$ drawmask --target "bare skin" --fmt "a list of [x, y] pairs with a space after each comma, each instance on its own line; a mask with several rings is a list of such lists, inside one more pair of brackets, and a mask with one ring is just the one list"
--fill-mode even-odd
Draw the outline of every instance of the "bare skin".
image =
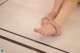
[[[65, 21], [66, 20], [67, 20], [69, 16], [73, 11], [75, 8], [77, 4], [77, 2], [69, 2], [65, 0], [56, 0], [55, 3], [53, 10], [50, 12], [53, 13], [53, 14], [47, 14], [49, 15], [45, 17], [47, 17], [51, 20], [49, 21], [54, 21], [59, 24], [60, 27], [62, 27], [62, 26]], [[54, 27], [50, 24], [46, 24], [48, 23], [48, 20], [43, 20], [41, 28], [35, 28], [34, 31], [41, 34], [41, 35], [48, 36], [49, 36], [56, 33], [56, 31]], [[54, 14], [54, 13], [55, 13], [56, 14]], [[56, 15], [56, 16], [55, 17], [55, 15]], [[64, 15], [64, 16], [63, 17], [63, 15]], [[54, 18], [55, 18], [55, 19], [54, 20]]]
[[[58, 15], [58, 11], [59, 12], [64, 1], [64, 0], [59, 1], [61, 0], [55, 0], [54, 6], [51, 12], [49, 13], [48, 14], [45, 18], [49, 18], [48, 19], [53, 21], [56, 17]], [[48, 20], [44, 19], [42, 22], [42, 26], [48, 23]]]

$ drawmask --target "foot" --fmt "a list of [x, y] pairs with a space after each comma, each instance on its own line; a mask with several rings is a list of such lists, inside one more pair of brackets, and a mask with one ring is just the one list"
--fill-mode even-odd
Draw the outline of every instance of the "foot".
[[[56, 14], [50, 14], [52, 13], [49, 14], [44, 18], [42, 20], [41, 26], [42, 24], [41, 28], [38, 28], [34, 29], [34, 31], [41, 34], [42, 35], [47, 36], [56, 35], [60, 35], [60, 32], [59, 27], [57, 23], [53, 22], [56, 16]], [[51, 22], [51, 23], [50, 24], [50, 22]]]
[[44, 25], [45, 26], [41, 26], [41, 28], [35, 28], [34, 31], [41, 34], [41, 35], [48, 36], [53, 36], [57, 35], [57, 36], [61, 35], [61, 26], [57, 23], [54, 21], [49, 21], [49, 23]]
[[34, 31], [41, 34], [41, 35], [48, 36], [52, 35], [56, 33], [55, 30], [55, 29], [51, 24], [47, 24], [45, 25], [40, 28], [38, 28], [34, 29]]

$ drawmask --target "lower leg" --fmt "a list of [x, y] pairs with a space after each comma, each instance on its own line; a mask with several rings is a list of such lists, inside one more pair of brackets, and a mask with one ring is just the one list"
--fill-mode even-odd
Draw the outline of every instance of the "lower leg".
[[[64, 0], [55, 0], [55, 2], [53, 8], [49, 14], [48, 12], [48, 15], [42, 19], [42, 26], [48, 23], [48, 20], [47, 19], [51, 20], [54, 20], [56, 17], [61, 8], [62, 4], [63, 4]], [[48, 18], [46, 19], [44, 18]]]
[[62, 26], [64, 22], [68, 19], [69, 16], [74, 10], [76, 8], [77, 2], [69, 2], [65, 1], [59, 13], [54, 21], [56, 22], [61, 26]]

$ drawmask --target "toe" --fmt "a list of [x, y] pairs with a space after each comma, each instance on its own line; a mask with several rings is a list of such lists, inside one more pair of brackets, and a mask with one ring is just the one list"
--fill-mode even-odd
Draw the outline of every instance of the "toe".
[[34, 31], [39, 33], [43, 35], [43, 30], [40, 28], [36, 29], [38, 28], [35, 28]]
[[35, 28], [34, 31], [36, 32], [40, 32], [40, 28]]

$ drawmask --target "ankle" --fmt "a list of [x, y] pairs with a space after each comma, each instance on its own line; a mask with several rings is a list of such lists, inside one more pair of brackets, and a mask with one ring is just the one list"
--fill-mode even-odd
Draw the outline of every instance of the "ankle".
[[50, 12], [49, 14], [48, 12], [48, 17], [49, 15], [48, 19], [53, 20], [56, 18], [57, 14], [57, 13]]
[[58, 15], [56, 14], [58, 13], [52, 12], [48, 13], [54, 16]]

